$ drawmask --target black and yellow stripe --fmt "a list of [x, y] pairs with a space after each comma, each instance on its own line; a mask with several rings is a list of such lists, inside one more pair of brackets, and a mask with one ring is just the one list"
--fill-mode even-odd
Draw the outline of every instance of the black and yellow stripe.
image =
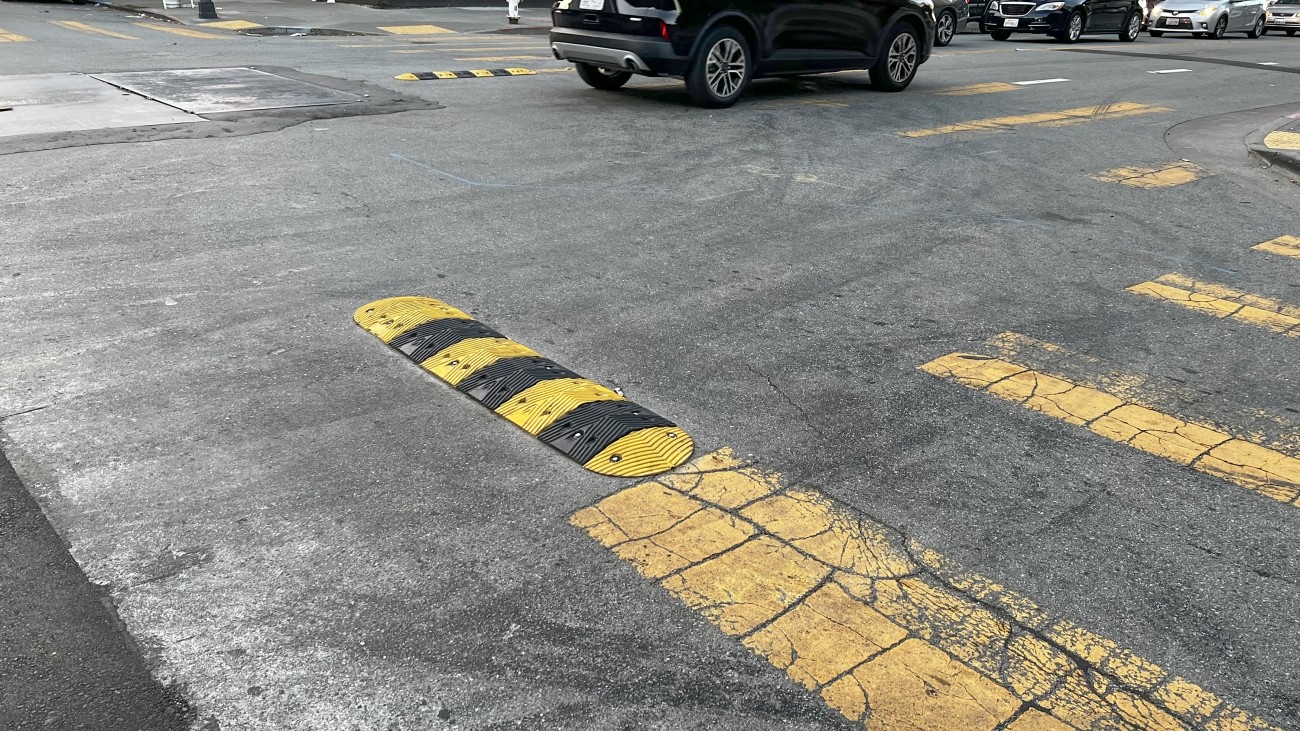
[[471, 318], [468, 314], [437, 300], [421, 297], [394, 297], [373, 302], [357, 310], [353, 318], [359, 325], [434, 375], [592, 471], [606, 475], [636, 477], [658, 474], [683, 464], [694, 451], [691, 437], [670, 421], [630, 401], [617, 392], [573, 372]]
[[536, 71], [525, 68], [505, 68], [501, 69], [488, 69], [449, 71], [410, 72], [401, 74], [395, 77], [396, 80], [437, 80], [498, 77], [505, 76], [513, 76], [536, 75]]

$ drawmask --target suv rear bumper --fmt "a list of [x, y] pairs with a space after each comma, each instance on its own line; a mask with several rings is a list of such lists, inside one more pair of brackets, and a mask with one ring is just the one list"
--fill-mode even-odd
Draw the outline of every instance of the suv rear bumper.
[[606, 68], [618, 69], [651, 75], [684, 76], [689, 64], [689, 59], [676, 53], [670, 41], [652, 37], [636, 36], [578, 29], [556, 27], [551, 30], [549, 37], [552, 52], [557, 59], [587, 63]]

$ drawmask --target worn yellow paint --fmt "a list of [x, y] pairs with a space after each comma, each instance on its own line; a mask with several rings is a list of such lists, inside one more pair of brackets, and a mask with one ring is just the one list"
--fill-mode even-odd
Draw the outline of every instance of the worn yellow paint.
[[138, 40], [137, 37], [100, 28], [76, 21], [50, 21], [54, 24], [75, 31], [128, 40]]
[[1034, 113], [975, 120], [931, 128], [910, 130], [897, 133], [901, 136], [915, 138], [972, 131], [1004, 131], [1015, 127], [1036, 125], [1054, 127], [1140, 115], [1173, 111], [1167, 108], [1127, 102], [1116, 103], [1069, 109], [1057, 112]]
[[1300, 133], [1288, 131], [1274, 131], [1265, 136], [1263, 142], [1266, 147], [1277, 150], [1300, 150]]
[[946, 87], [929, 92], [937, 95], [960, 96], [987, 94], [1014, 91], [1023, 89], [1023, 87], [1003, 82], [988, 82]]
[[601, 401], [617, 401], [626, 400], [624, 396], [604, 386], [584, 378], [565, 378], [542, 381], [528, 388], [496, 409], [496, 412], [531, 434], [537, 435], [575, 408], [583, 404]]
[[439, 26], [426, 24], [425, 25], [382, 26], [377, 29], [398, 35], [425, 35], [448, 34], [455, 32]]
[[523, 60], [542, 60], [553, 59], [553, 56], [533, 55], [513, 55], [511, 56], [497, 56], [456, 58], [452, 60], [461, 61], [472, 61], [495, 62]]
[[1209, 426], [1186, 421], [1128, 401], [1104, 391], [1043, 373], [1005, 359], [957, 352], [921, 365], [920, 369], [1079, 426], [1107, 438], [1225, 480], [1283, 502], [1300, 506], [1300, 459]]
[[138, 22], [133, 25], [151, 30], [162, 32], [185, 37], [207, 39], [224, 39], [228, 37], [224, 36], [195, 30], [188, 28], [157, 23]]
[[1133, 293], [1176, 304], [1188, 309], [1221, 318], [1228, 318], [1293, 337], [1300, 337], [1300, 308], [1257, 295], [1237, 291], [1221, 285], [1197, 281], [1179, 274], [1169, 274], [1152, 281], [1140, 283], [1127, 289]]
[[27, 42], [33, 39], [18, 34], [7, 31], [0, 27], [0, 42]]
[[567, 66], [569, 67], [557, 68], [538, 69], [535, 73], [557, 73], [572, 72], [575, 68], [571, 66]]
[[1283, 256], [1300, 259], [1300, 237], [1288, 235], [1282, 235], [1268, 241], [1262, 242], [1252, 247], [1252, 250], [1257, 250], [1277, 254]]
[[458, 342], [419, 363], [421, 368], [455, 386], [475, 372], [503, 358], [530, 356], [539, 356], [536, 351], [512, 340], [504, 338], [472, 338]]
[[229, 20], [225, 21], [207, 22], [201, 24], [202, 27], [207, 27], [224, 29], [229, 30], [239, 30], [262, 27], [262, 26], [256, 23], [245, 20]]
[[405, 332], [426, 322], [442, 319], [472, 319], [470, 315], [441, 301], [424, 297], [407, 296], [382, 299], [368, 304], [358, 309], [354, 314], [354, 321], [359, 325], [387, 344]]
[[980, 575], [965, 572], [941, 555], [811, 489], [787, 486], [781, 475], [757, 469], [725, 449], [697, 458], [677, 473], [632, 486], [574, 514], [569, 520], [678, 598], [848, 718], [873, 731], [1071, 731], [1101, 729], [1132, 731], [1279, 731], [1263, 721], [1068, 620], [1048, 614], [1034, 602]]
[[1172, 164], [1154, 168], [1134, 166], [1115, 168], [1092, 176], [1095, 180], [1122, 184], [1134, 187], [1147, 188], [1173, 187], [1196, 181], [1209, 176], [1209, 172], [1194, 163], [1186, 162], [1179, 162]]

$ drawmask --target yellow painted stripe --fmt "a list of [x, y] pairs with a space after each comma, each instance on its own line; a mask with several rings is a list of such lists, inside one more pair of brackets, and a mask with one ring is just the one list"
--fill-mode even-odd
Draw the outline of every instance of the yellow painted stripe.
[[209, 39], [225, 39], [228, 37], [211, 33], [207, 33], [183, 27], [151, 23], [140, 22], [133, 24], [139, 27], [185, 37]]
[[477, 371], [503, 358], [529, 356], [539, 356], [537, 352], [517, 342], [503, 338], [472, 338], [458, 342], [422, 362], [420, 367], [454, 386]]
[[1263, 142], [1266, 147], [1277, 150], [1300, 150], [1300, 133], [1288, 131], [1274, 131], [1265, 136]]
[[209, 22], [202, 23], [202, 27], [209, 27], [230, 30], [238, 30], [262, 27], [260, 24], [244, 20], [229, 20], [225, 21]]
[[531, 434], [537, 435], [580, 405], [600, 401], [617, 401], [626, 400], [624, 396], [604, 386], [584, 378], [564, 378], [542, 381], [530, 387], [496, 409], [497, 413]]
[[1186, 421], [1125, 400], [1113, 394], [1035, 370], [1005, 359], [955, 352], [920, 366], [921, 370], [1019, 404], [1027, 408], [1091, 430], [1096, 434], [1225, 480], [1285, 503], [1300, 505], [1300, 459], [1237, 437], [1213, 427]]
[[989, 353], [1040, 372], [1047, 372], [1075, 383], [1095, 388], [1128, 402], [1193, 421], [1220, 431], [1242, 436], [1253, 442], [1287, 454], [1300, 455], [1300, 423], [1270, 410], [1246, 406], [1233, 400], [1209, 394], [1171, 373], [1162, 373], [1158, 370], [1139, 373], [1125, 370], [1105, 360], [1015, 332], [1003, 332], [986, 341]]
[[1166, 108], [1127, 102], [1068, 109], [1058, 112], [1047, 112], [982, 119], [925, 129], [918, 129], [900, 132], [900, 136], [913, 138], [972, 131], [1003, 131], [1019, 126], [1037, 125], [1055, 127], [1087, 122], [1106, 120], [1138, 115], [1172, 111]]
[[31, 41], [31, 39], [16, 33], [12, 33], [0, 28], [0, 42], [26, 42]]
[[1210, 176], [1209, 172], [1194, 163], [1180, 162], [1156, 168], [1138, 167], [1122, 167], [1108, 170], [1093, 176], [1095, 180], [1122, 184], [1135, 187], [1146, 188], [1172, 187], [1192, 182]]
[[71, 30], [110, 37], [121, 39], [134, 40], [138, 40], [137, 37], [100, 28], [76, 21], [50, 21], [54, 24]]
[[376, 301], [359, 308], [354, 314], [354, 320], [359, 325], [387, 344], [405, 332], [426, 322], [442, 319], [472, 319], [471, 316], [441, 301], [424, 297], [395, 297]]
[[743, 464], [727, 449], [697, 458], [679, 472], [628, 488], [574, 514], [569, 520], [727, 634], [735, 637], [850, 720], [873, 730], [946, 731], [1066, 731], [1102, 729], [1133, 731], [1280, 731], [1265, 722], [1095, 634], [984, 577], [964, 571], [943, 556], [809, 488], [787, 486], [782, 476]]
[[435, 25], [408, 25], [404, 26], [382, 26], [377, 29], [399, 35], [424, 35], [447, 34], [454, 33], [454, 31]]
[[1014, 91], [1023, 89], [1023, 87], [1003, 82], [988, 82], [948, 87], [929, 92], [938, 95], [961, 96]]
[[571, 72], [575, 69], [571, 66], [560, 68], [555, 68], [539, 69], [535, 71], [538, 73], [558, 73]]
[[641, 429], [618, 439], [586, 462], [583, 467], [597, 473], [609, 476], [643, 476], [657, 474], [681, 465], [689, 458], [694, 449], [693, 440], [679, 426], [660, 426]]
[[1128, 288], [1129, 292], [1176, 304], [1182, 307], [1220, 318], [1228, 318], [1293, 337], [1300, 337], [1300, 308], [1257, 295], [1237, 291], [1221, 285], [1197, 281], [1179, 274], [1168, 274], [1155, 280], [1138, 284]]
[[1263, 251], [1293, 258], [1300, 259], [1300, 237], [1284, 235], [1256, 245], [1250, 248], [1254, 250]]
[[461, 61], [475, 61], [494, 62], [524, 60], [542, 60], [553, 59], [553, 56], [533, 55], [513, 55], [511, 56], [468, 57], [460, 58], [455, 58], [452, 60]]

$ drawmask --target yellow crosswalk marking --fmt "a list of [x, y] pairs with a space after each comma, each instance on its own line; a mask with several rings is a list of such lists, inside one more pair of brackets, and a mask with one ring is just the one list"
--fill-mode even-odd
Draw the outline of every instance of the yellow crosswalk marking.
[[1210, 176], [1209, 172], [1194, 163], [1186, 162], [1180, 162], [1156, 168], [1138, 167], [1119, 167], [1098, 174], [1092, 177], [1097, 181], [1118, 183], [1134, 187], [1147, 188], [1172, 187], [1192, 182]]
[[201, 27], [209, 27], [230, 30], [239, 30], [262, 27], [257, 23], [244, 20], [226, 20], [228, 21], [207, 22], [203, 23]]
[[938, 95], [960, 96], [1013, 91], [1023, 89], [1024, 87], [1002, 82], [988, 82], [948, 87], [929, 92]]
[[696, 459], [677, 473], [630, 487], [574, 514], [569, 520], [643, 574], [822, 699], [846, 718], [873, 731], [891, 729], [914, 731], [1073, 731], [1078, 728], [1141, 731], [1280, 731], [1251, 714], [982, 576], [964, 571], [944, 556], [810, 488], [787, 485], [783, 476], [745, 464], [726, 449]]
[[1075, 425], [1085, 427], [1099, 435], [1220, 478], [1282, 502], [1300, 506], [1300, 459], [1240, 438], [1208, 426], [1186, 421], [1126, 400], [1109, 392], [1038, 371], [1002, 358], [964, 353], [952, 353], [920, 366], [923, 371], [990, 394]]
[[1088, 122], [1107, 120], [1139, 115], [1173, 111], [1167, 108], [1127, 102], [1113, 103], [1065, 110], [1058, 112], [1048, 112], [990, 118], [940, 126], [933, 128], [909, 130], [897, 133], [901, 136], [914, 138], [973, 131], [1005, 131], [1018, 126], [1036, 126], [1059, 127]]
[[54, 24], [71, 30], [110, 37], [121, 39], [133, 40], [137, 40], [137, 37], [100, 28], [76, 21], [49, 21]]
[[1153, 281], [1145, 282], [1129, 287], [1127, 291], [1178, 305], [1182, 307], [1216, 317], [1232, 319], [1293, 337], [1300, 337], [1300, 308], [1257, 295], [1240, 292], [1224, 286], [1195, 280], [1179, 274], [1168, 274]]
[[405, 25], [403, 26], [391, 26], [379, 27], [379, 29], [393, 34], [402, 35], [424, 35], [447, 34], [454, 33], [454, 31], [435, 25]]
[[16, 33], [12, 33], [0, 28], [0, 42], [24, 42], [31, 41], [31, 39]]
[[133, 25], [151, 30], [163, 32], [175, 35], [194, 38], [213, 39], [225, 39], [225, 36], [194, 30], [184, 27], [152, 23], [138, 22]]
[[553, 56], [533, 55], [514, 55], [512, 56], [465, 57], [455, 58], [452, 60], [461, 61], [472, 61], [493, 62], [512, 61], [535, 60], [542, 60], [553, 59]]
[[1254, 250], [1263, 251], [1288, 257], [1300, 259], [1300, 237], [1287, 235], [1283, 235], [1256, 245], [1250, 248]]

